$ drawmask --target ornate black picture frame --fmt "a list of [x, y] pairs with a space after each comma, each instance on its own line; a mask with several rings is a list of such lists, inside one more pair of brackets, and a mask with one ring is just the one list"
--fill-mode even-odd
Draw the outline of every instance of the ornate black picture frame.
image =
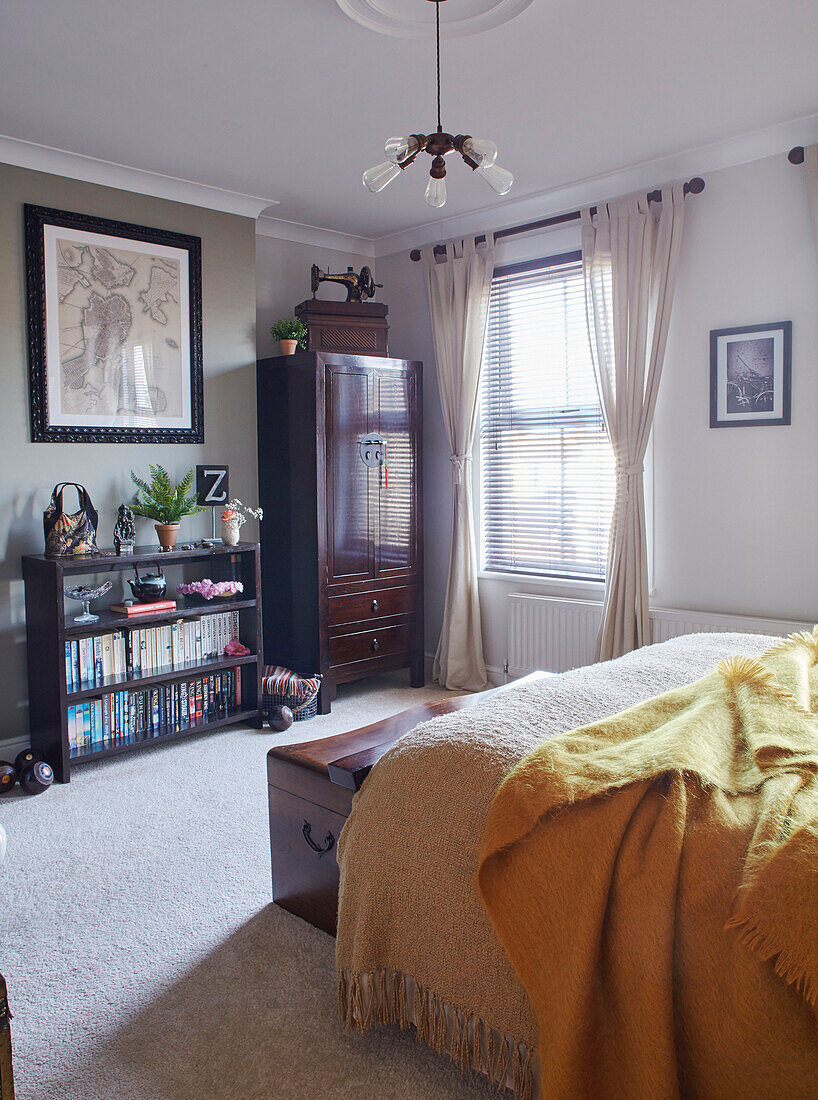
[[196, 236], [26, 204], [24, 208], [27, 287], [31, 426], [31, 441], [64, 443], [204, 443], [202, 329], [201, 240]]
[[791, 395], [792, 321], [770, 323], [715, 330], [710, 331], [710, 426], [715, 428], [740, 426], [787, 425], [791, 424]]

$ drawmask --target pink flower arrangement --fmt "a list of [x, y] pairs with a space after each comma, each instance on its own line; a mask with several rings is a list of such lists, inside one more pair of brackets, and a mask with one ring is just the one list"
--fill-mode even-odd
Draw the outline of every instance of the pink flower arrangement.
[[260, 521], [263, 519], [263, 511], [261, 508], [255, 509], [243, 504], [239, 499], [235, 498], [228, 502], [227, 506], [221, 514], [221, 520], [226, 523], [234, 523], [239, 529], [246, 521], [248, 515]]
[[226, 644], [224, 651], [225, 655], [232, 657], [244, 656], [249, 654], [250, 650], [237, 639], [232, 639]]
[[210, 600], [214, 598], [232, 596], [243, 592], [243, 583], [235, 581], [226, 581], [214, 582], [208, 578], [196, 581], [187, 584], [178, 585], [178, 592], [184, 596], [197, 595], [206, 600]]

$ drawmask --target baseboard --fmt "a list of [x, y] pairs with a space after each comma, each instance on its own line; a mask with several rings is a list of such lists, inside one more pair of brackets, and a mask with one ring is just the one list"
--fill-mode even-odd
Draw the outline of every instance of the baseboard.
[[[503, 668], [495, 666], [486, 666], [487, 673], [489, 681], [492, 686], [500, 686], [507, 682], [507, 678]], [[434, 654], [429, 653], [425, 653], [425, 676], [427, 684], [432, 682], [432, 671], [434, 658]], [[523, 675], [522, 671], [519, 675]]]
[[27, 749], [31, 746], [28, 738], [16, 738], [18, 739], [0, 741], [0, 760], [4, 760], [13, 761], [18, 753]]

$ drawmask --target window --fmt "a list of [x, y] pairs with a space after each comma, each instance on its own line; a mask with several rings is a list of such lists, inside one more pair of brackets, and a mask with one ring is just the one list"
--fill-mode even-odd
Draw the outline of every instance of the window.
[[592, 580], [604, 580], [608, 538], [615, 488], [614, 457], [603, 425], [588, 340], [581, 256], [579, 252], [496, 270], [492, 284], [488, 337], [481, 398], [480, 443], [481, 504], [483, 568], [488, 571]]

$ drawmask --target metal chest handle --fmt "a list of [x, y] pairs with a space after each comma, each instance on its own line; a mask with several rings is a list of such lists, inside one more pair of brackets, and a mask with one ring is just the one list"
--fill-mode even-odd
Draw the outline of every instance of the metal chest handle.
[[305, 819], [302, 828], [302, 834], [305, 840], [311, 849], [318, 854], [319, 858], [331, 850], [335, 844], [335, 839], [332, 832], [328, 831], [324, 840], [324, 847], [320, 847], [311, 837], [311, 824]]

